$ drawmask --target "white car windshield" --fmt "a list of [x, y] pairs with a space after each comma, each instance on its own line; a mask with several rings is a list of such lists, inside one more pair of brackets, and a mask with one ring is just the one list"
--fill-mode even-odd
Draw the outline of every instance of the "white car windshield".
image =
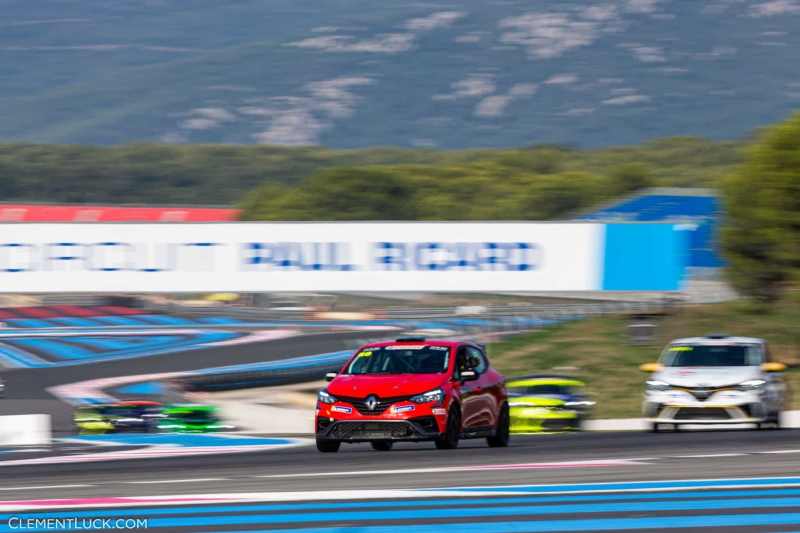
[[764, 362], [764, 356], [762, 346], [755, 344], [727, 344], [723, 345], [709, 344], [688, 344], [684, 345], [669, 345], [661, 355], [659, 362], [666, 367], [733, 367], [756, 366]]

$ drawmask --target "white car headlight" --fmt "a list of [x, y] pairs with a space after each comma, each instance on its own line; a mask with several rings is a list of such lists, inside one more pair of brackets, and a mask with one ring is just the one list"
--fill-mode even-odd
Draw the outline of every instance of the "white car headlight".
[[443, 401], [444, 397], [444, 391], [440, 388], [412, 397], [410, 400], [411, 401], [418, 404], [435, 402], [436, 405], [440, 405]]
[[767, 382], [761, 379], [754, 379], [752, 380], [748, 380], [739, 384], [737, 387], [740, 391], [745, 391], [743, 392], [762, 390], [766, 388]]
[[325, 390], [321, 390], [318, 395], [318, 402], [325, 404], [333, 404], [339, 401]]
[[670, 388], [669, 384], [665, 382], [657, 380], [649, 380], [645, 382], [645, 391], [664, 391]]

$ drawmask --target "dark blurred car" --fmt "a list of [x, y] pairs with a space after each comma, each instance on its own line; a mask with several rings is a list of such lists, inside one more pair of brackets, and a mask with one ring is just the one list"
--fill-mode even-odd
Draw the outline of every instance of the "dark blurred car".
[[137, 433], [147, 433], [154, 432], [159, 419], [163, 418], [163, 404], [155, 401], [132, 400], [104, 404], [81, 406], [76, 409], [74, 415], [74, 422], [80, 434]]

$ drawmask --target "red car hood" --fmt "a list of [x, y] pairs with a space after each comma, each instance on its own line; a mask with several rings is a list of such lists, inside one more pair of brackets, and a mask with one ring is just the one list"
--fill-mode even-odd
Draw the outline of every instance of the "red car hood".
[[340, 395], [346, 397], [365, 398], [372, 393], [380, 397], [409, 396], [427, 392], [443, 385], [447, 380], [447, 376], [440, 374], [393, 374], [389, 375], [339, 375], [327, 386], [327, 391], [334, 396]]

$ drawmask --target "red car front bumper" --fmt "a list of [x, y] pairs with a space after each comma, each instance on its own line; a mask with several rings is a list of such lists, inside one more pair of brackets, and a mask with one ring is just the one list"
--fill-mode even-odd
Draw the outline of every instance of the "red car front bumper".
[[315, 421], [315, 430], [317, 439], [327, 439], [348, 442], [361, 442], [379, 440], [402, 440], [413, 441], [432, 440], [438, 437], [445, 431], [447, 414], [447, 409], [444, 405], [424, 404], [414, 404], [410, 402], [402, 402], [395, 404], [378, 414], [365, 414], [349, 403], [340, 401], [331, 405], [318, 403]]

